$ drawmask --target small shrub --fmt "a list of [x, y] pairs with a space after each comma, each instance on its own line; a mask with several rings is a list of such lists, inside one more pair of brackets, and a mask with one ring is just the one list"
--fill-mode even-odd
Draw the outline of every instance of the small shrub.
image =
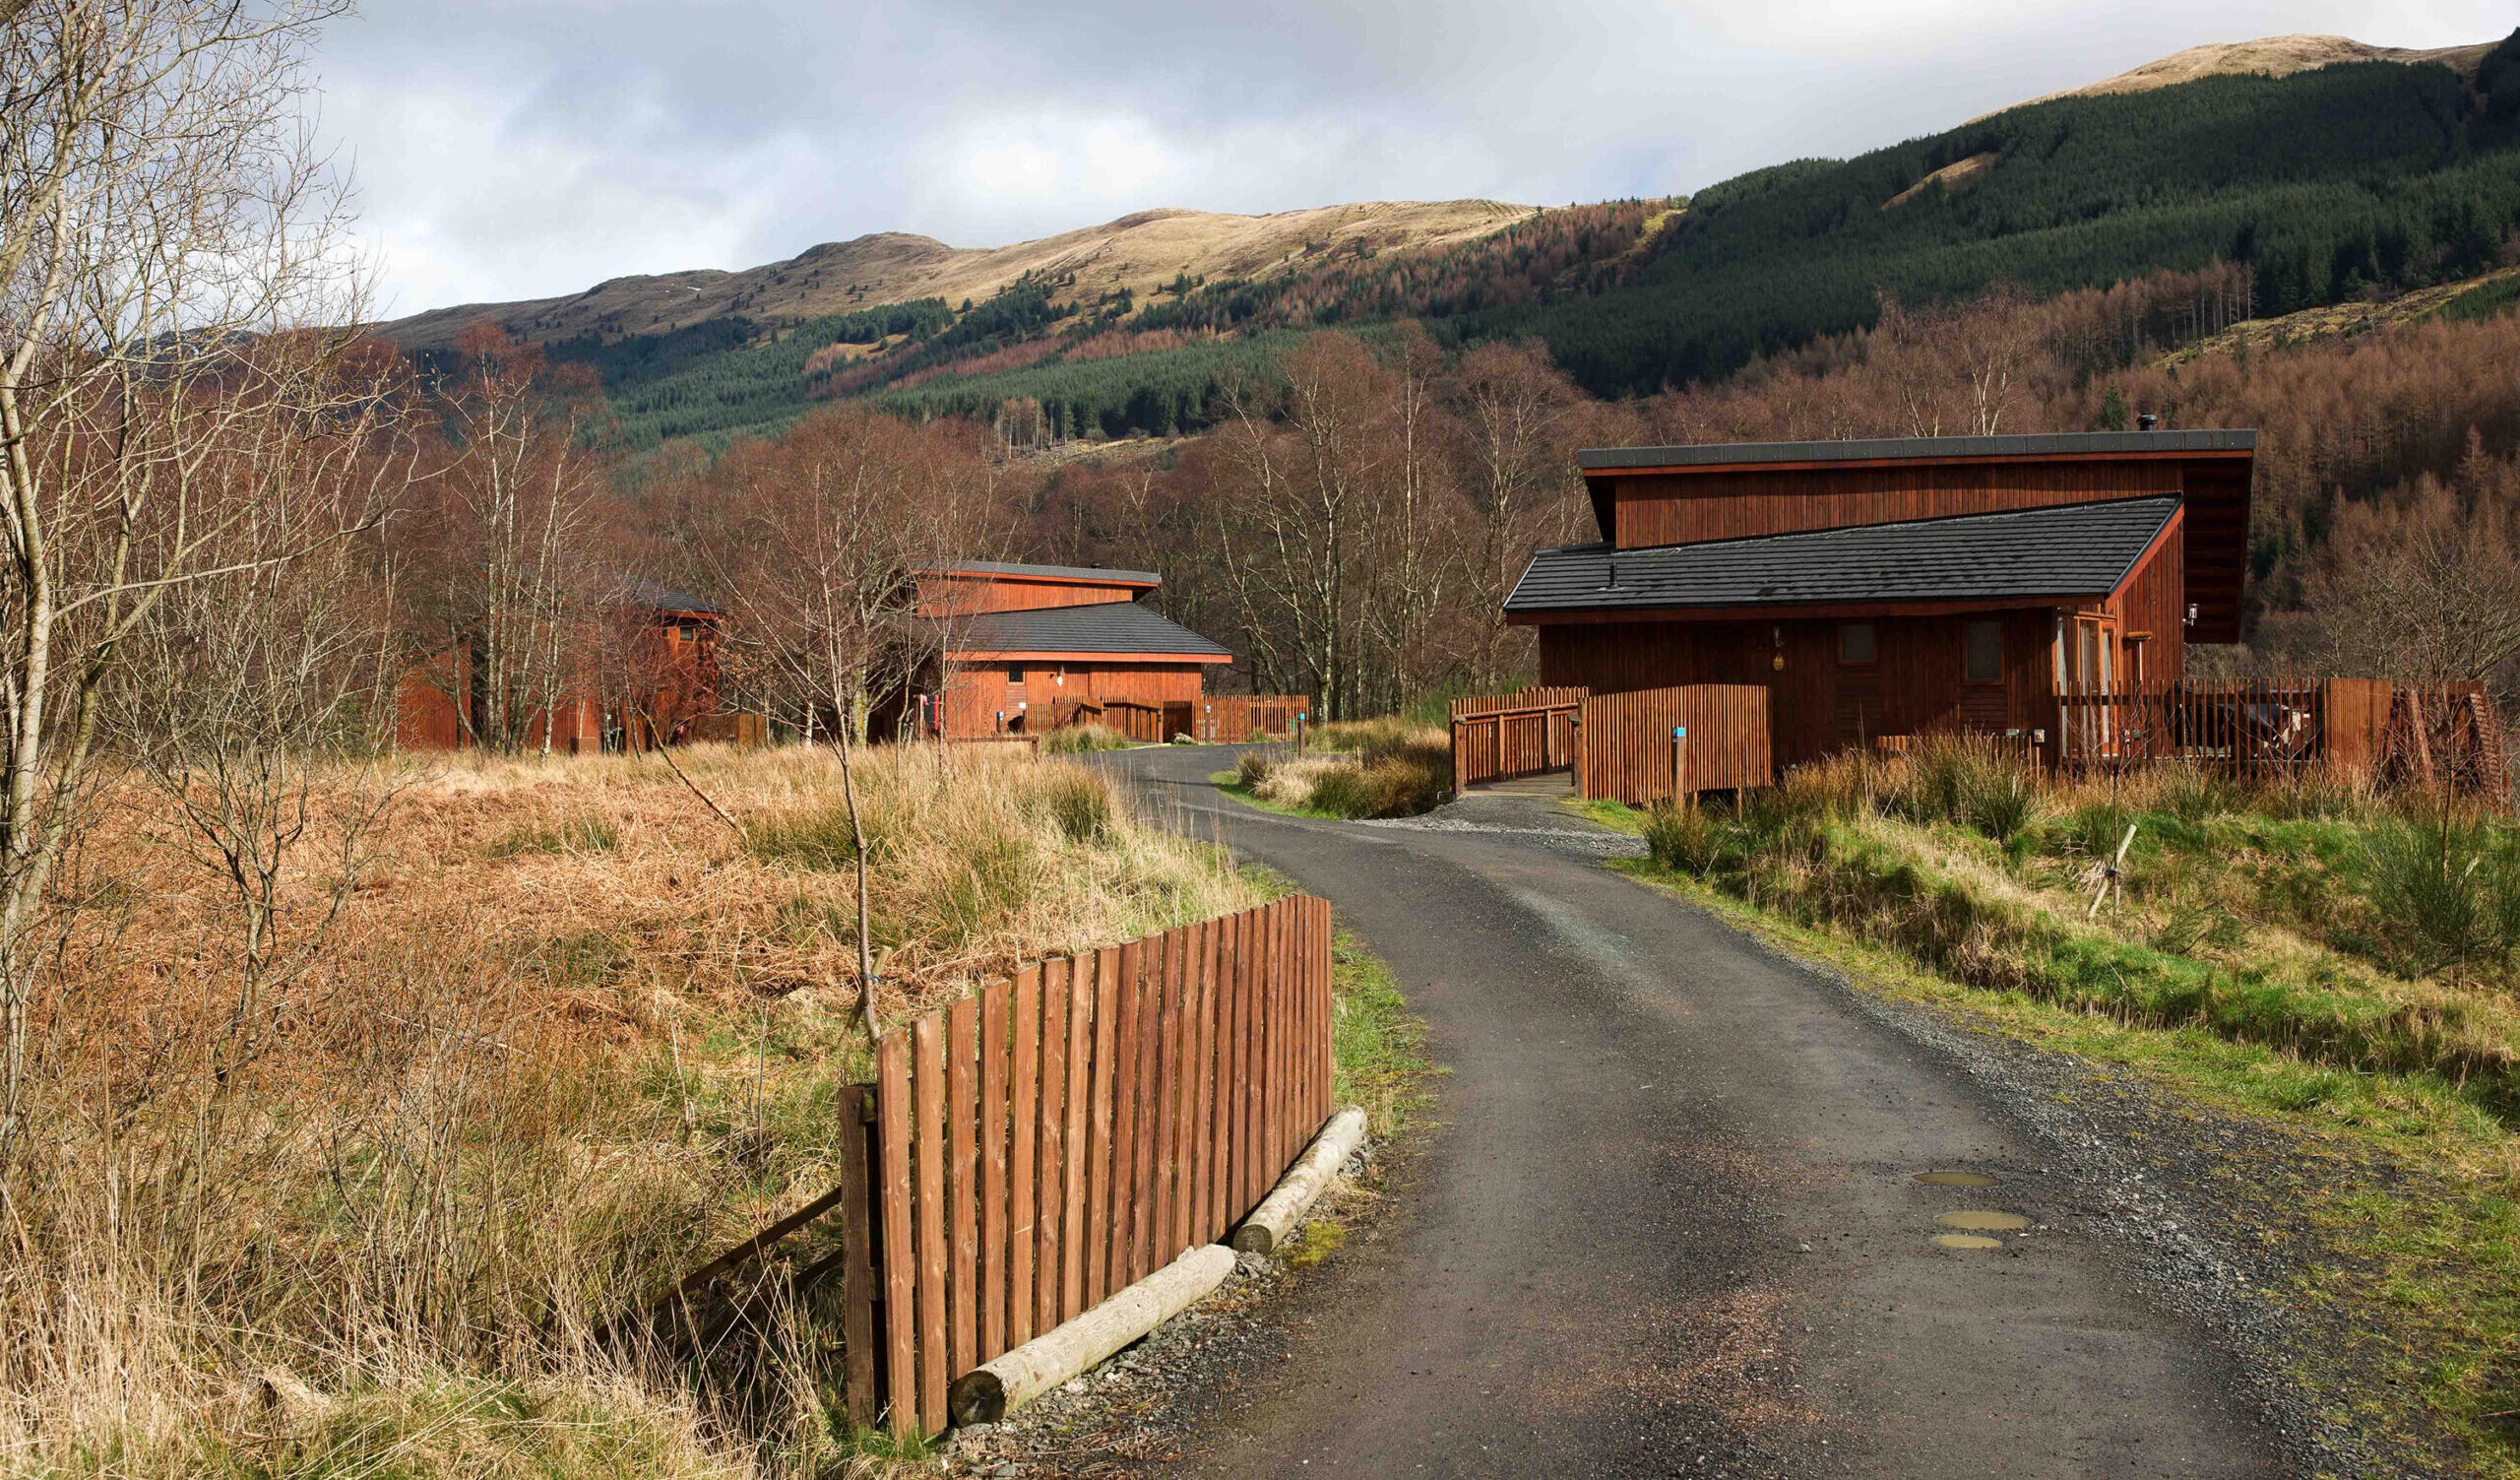
[[1238, 757], [1234, 770], [1237, 785], [1256, 793], [1268, 780], [1274, 767], [1273, 757], [1260, 749], [1247, 749]]
[[2027, 829], [2045, 807], [2040, 779], [2021, 763], [1996, 760], [1961, 772], [1960, 821], [1997, 843], [2009, 845]]
[[2520, 946], [2520, 848], [2483, 821], [2452, 815], [2386, 822], [2370, 831], [2364, 860], [2369, 900], [2382, 930], [2410, 973], [2419, 975], [2505, 956]]
[[1071, 726], [1051, 732], [1043, 740], [1042, 749], [1049, 753], [1083, 753], [1115, 750], [1130, 748], [1134, 742], [1119, 733], [1105, 726], [1090, 723]]
[[1658, 868], [1702, 877], [1713, 871], [1728, 843], [1730, 831], [1707, 807], [1679, 806], [1666, 803], [1654, 805], [1645, 824], [1644, 837], [1651, 858]]
[[2238, 809], [2243, 801], [2238, 789], [2225, 777], [2197, 768], [2177, 766], [2169, 768], [2167, 777], [2159, 786], [2156, 806], [2182, 821], [2194, 824]]
[[1324, 766], [1316, 775], [1305, 803], [1310, 808], [1343, 818], [1359, 819], [1409, 815], [1433, 805], [1434, 796], [1422, 772], [1404, 761], [1383, 760], [1370, 763], [1339, 762]]
[[1109, 788], [1102, 777], [1079, 771], [1044, 789], [1040, 795], [1044, 805], [1064, 836], [1072, 843], [1099, 843], [1106, 840], [1112, 832], [1113, 808]]

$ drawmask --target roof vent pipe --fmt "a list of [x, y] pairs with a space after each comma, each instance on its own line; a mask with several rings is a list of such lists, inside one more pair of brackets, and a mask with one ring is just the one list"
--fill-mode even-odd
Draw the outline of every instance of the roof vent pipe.
[[2151, 431], [2157, 429], [2160, 419], [2159, 415], [2152, 413], [2146, 412], [2138, 414], [2137, 422], [2138, 429], [2144, 431]]

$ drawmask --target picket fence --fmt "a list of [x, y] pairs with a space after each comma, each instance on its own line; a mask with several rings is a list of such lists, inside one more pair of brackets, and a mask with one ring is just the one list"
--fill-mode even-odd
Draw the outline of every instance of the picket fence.
[[[947, 1424], [947, 1391], [954, 1379], [1078, 1315], [1197, 1246], [1218, 1242], [1264, 1197], [1332, 1112], [1330, 916], [1325, 900], [1300, 896], [1027, 969], [938, 1012], [886, 1033], [877, 1046], [869, 1295], [867, 1392], [882, 1392], [896, 1433], [934, 1434]], [[862, 1365], [851, 1352], [852, 1386]]]

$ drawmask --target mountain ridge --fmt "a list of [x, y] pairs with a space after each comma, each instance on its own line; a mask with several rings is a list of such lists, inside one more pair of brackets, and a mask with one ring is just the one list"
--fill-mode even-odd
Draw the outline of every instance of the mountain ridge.
[[475, 323], [494, 322], [522, 338], [544, 342], [594, 335], [662, 334], [717, 318], [743, 316], [758, 322], [798, 321], [917, 299], [983, 300], [1028, 276], [1055, 281], [1058, 302], [1094, 302], [1123, 292], [1145, 299], [1181, 277], [1258, 279], [1341, 255], [1440, 247], [1484, 235], [1536, 214], [1533, 207], [1482, 199], [1443, 201], [1370, 201], [1249, 216], [1161, 207], [1133, 212], [1106, 223], [997, 247], [962, 248], [914, 232], [883, 231], [812, 246], [788, 259], [737, 271], [705, 268], [608, 279], [579, 293], [532, 300], [463, 304], [423, 312], [379, 325], [379, 332], [408, 350], [443, 349]]

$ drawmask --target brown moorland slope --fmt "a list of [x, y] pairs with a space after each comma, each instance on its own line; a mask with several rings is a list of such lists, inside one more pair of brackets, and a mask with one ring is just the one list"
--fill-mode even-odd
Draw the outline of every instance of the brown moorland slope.
[[2060, 97], [2119, 95], [2158, 90], [2216, 75], [2250, 74], [2278, 77], [2348, 62], [2388, 61], [2402, 63], [2438, 62], [2471, 76], [2494, 41], [2427, 49], [2377, 46], [2337, 35], [2297, 33], [2236, 42], [2204, 44], [2182, 50], [2098, 82], [2045, 96], [2011, 106], [2027, 106]]
[[757, 320], [793, 321], [932, 296], [954, 304], [985, 298], [1027, 274], [1073, 280], [1055, 294], [1058, 301], [1093, 301], [1125, 288], [1142, 299], [1179, 276], [1262, 279], [1346, 252], [1440, 247], [1474, 239], [1530, 217], [1534, 208], [1487, 200], [1440, 202], [1366, 202], [1248, 217], [1162, 208], [1133, 214], [1103, 225], [996, 248], [956, 248], [928, 237], [890, 231], [815, 246], [791, 259], [737, 272], [703, 269], [610, 280], [577, 295], [507, 303], [470, 304], [425, 312], [381, 326], [386, 335], [410, 350], [447, 346], [473, 323], [496, 322], [522, 338], [546, 342], [586, 334], [659, 333], [737, 313]]

